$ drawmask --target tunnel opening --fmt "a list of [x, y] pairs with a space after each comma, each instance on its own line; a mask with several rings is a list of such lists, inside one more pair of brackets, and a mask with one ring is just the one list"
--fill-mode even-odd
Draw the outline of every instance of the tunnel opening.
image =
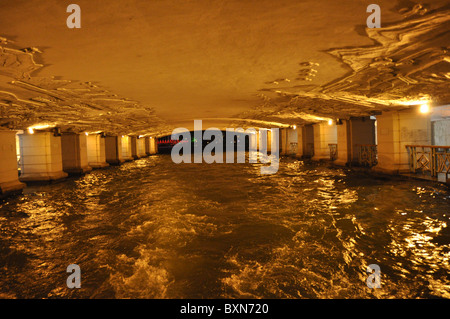
[[[218, 145], [213, 152], [217, 152], [218, 150], [224, 153], [229, 149], [230, 149], [237, 153], [238, 148], [243, 148], [244, 152], [248, 152], [250, 147], [250, 134], [235, 132], [233, 134], [227, 135], [227, 131], [220, 131], [219, 137], [212, 137], [211, 139], [205, 136], [205, 130], [200, 131], [190, 131], [190, 135], [191, 137], [189, 141], [183, 141], [183, 136], [180, 134], [167, 135], [159, 138], [157, 140], [158, 153], [163, 154], [171, 154], [173, 147], [179, 143], [190, 143], [191, 153], [192, 154], [199, 151], [199, 150], [204, 151], [206, 146], [213, 142], [217, 142]], [[199, 140], [198, 137], [201, 133], [201, 137]], [[219, 138], [218, 142], [215, 138]]]

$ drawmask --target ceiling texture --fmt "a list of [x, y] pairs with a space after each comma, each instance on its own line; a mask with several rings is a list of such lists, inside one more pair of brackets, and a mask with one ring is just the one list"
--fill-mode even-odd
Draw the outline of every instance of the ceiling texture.
[[[165, 135], [178, 127], [192, 128], [194, 120], [204, 120], [204, 127], [270, 127], [312, 123], [328, 119], [340, 119], [377, 114], [381, 111], [408, 108], [426, 102], [436, 106], [450, 104], [450, 4], [448, 0], [411, 1], [317, 0], [102, 0], [47, 0], [36, 2], [24, 0], [0, 0], [0, 129], [21, 129], [40, 124], [55, 125], [69, 131], [102, 131], [109, 134]], [[81, 29], [70, 29], [66, 26], [67, 6], [73, 2], [81, 7]], [[373, 2], [381, 7], [381, 28], [366, 28], [367, 6]]]

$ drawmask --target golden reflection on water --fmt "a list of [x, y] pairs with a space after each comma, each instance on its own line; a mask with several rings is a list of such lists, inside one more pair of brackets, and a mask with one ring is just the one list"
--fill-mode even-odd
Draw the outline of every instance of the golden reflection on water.
[[[191, 164], [174, 166], [168, 156], [154, 156], [102, 170], [58, 184], [28, 188], [25, 194], [0, 204], [0, 296], [21, 297], [186, 298], [230, 297], [235, 298], [408, 298], [449, 297], [450, 245], [445, 233], [448, 229], [449, 190], [425, 183], [418, 186], [412, 181], [397, 182], [370, 178], [341, 169], [335, 169], [290, 159], [282, 160], [278, 174], [260, 176], [260, 164], [218, 165]], [[67, 264], [76, 262], [81, 265], [85, 282], [84, 289], [75, 291], [64, 288]], [[382, 272], [382, 289], [371, 290], [365, 284], [367, 266], [373, 263], [379, 264]]]

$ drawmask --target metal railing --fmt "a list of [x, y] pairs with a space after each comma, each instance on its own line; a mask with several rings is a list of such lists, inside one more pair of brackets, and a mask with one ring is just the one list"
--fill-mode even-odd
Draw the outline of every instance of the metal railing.
[[333, 161], [337, 159], [337, 144], [328, 144], [330, 151], [330, 160]]
[[429, 175], [432, 177], [437, 177], [439, 173], [445, 174], [446, 179], [450, 178], [449, 177], [450, 171], [450, 146], [443, 146], [421, 145], [406, 145], [409, 155], [409, 165], [411, 173], [421, 173], [425, 175]]
[[358, 147], [358, 161], [360, 166], [365, 166], [372, 167], [377, 165], [378, 163], [377, 149], [377, 145], [371, 144], [356, 144], [356, 147]]

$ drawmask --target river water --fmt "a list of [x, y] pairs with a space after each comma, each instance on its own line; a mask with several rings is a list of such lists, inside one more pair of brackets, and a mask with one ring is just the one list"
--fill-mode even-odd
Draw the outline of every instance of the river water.
[[[413, 298], [450, 297], [450, 193], [448, 187], [424, 181], [372, 177], [362, 173], [284, 158], [276, 175], [260, 175], [260, 164], [173, 164], [169, 155], [157, 155], [101, 170], [97, 170], [80, 178], [71, 178], [57, 184], [28, 187], [22, 195], [0, 202], [0, 297], [9, 298]], [[67, 265], [77, 263], [81, 269], [81, 289], [67, 289]], [[381, 289], [369, 289], [366, 284], [368, 264], [378, 264], [381, 270]]]

